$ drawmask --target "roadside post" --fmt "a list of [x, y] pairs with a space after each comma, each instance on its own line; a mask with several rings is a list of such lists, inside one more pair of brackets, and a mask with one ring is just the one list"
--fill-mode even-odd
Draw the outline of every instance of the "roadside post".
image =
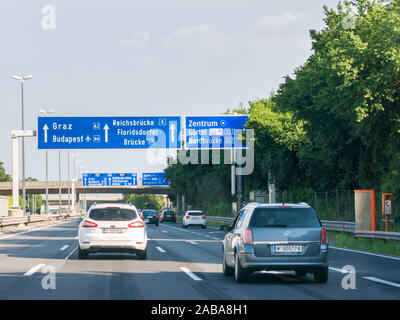
[[392, 194], [390, 193], [383, 193], [382, 196], [382, 214], [384, 215], [385, 219], [385, 228], [386, 232], [389, 232], [390, 230], [390, 216], [391, 216], [393, 211]]

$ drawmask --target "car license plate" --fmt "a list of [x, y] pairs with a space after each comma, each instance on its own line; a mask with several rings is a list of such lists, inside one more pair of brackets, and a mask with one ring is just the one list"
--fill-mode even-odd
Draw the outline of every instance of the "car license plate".
[[120, 228], [103, 228], [103, 233], [123, 233], [124, 231], [124, 229]]
[[153, 218], [153, 216], [148, 216], [149, 219]]
[[145, 223], [149, 223], [149, 219], [147, 218], [145, 218], [144, 221]]
[[301, 253], [302, 251], [302, 246], [300, 245], [274, 245], [273, 248], [273, 252], [276, 253]]

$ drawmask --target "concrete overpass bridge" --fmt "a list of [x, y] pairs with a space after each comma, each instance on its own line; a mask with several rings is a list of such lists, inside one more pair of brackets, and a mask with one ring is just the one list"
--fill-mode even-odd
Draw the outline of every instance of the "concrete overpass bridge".
[[[82, 181], [78, 181], [74, 183], [75, 185], [75, 194], [87, 194], [94, 193], [101, 194], [110, 193], [147, 194], [154, 194], [167, 195], [173, 193], [173, 189], [169, 186], [94, 186], [83, 186]], [[61, 194], [67, 194], [68, 190], [72, 190], [72, 182], [68, 181], [49, 181], [48, 184], [48, 190], [49, 194], [58, 194], [61, 186]], [[46, 181], [26, 181], [25, 184], [26, 194], [46, 194]], [[0, 195], [12, 195], [12, 182], [0, 182]], [[22, 181], [19, 185], [20, 194], [22, 194]]]

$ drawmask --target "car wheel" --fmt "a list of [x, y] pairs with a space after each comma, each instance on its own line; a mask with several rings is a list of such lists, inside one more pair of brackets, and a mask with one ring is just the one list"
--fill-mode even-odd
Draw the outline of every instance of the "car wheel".
[[226, 258], [224, 250], [223, 249], [222, 255], [223, 259], [222, 257], [223, 274], [226, 276], [232, 276], [234, 273], [234, 268], [227, 265], [226, 262]]
[[250, 273], [248, 269], [244, 268], [241, 266], [239, 257], [237, 253], [235, 255], [235, 260], [234, 277], [236, 282], [239, 283], [243, 283], [248, 281], [248, 278]]
[[78, 250], [78, 258], [81, 259], [86, 259], [88, 255], [87, 251], [83, 250], [82, 251], [79, 247]]
[[306, 271], [295, 271], [296, 275], [296, 276], [303, 277], [306, 275]]
[[156, 226], [159, 226], [159, 223], [156, 223]]
[[137, 253], [137, 256], [139, 260], [146, 260], [147, 258], [147, 246], [146, 249]]
[[186, 228], [188, 227], [184, 224], [182, 224], [182, 228]]
[[328, 267], [325, 267], [318, 270], [314, 273], [314, 280], [319, 283], [326, 283], [328, 279], [329, 270]]
[[176, 220], [174, 220], [173, 223], [176, 223]]

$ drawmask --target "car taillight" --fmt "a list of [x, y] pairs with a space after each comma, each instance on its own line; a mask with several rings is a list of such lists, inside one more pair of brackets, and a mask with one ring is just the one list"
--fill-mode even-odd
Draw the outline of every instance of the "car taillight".
[[206, 219], [206, 215], [205, 217], [203, 214], [202, 219]]
[[321, 244], [326, 244], [327, 242], [327, 234], [325, 229], [322, 229], [321, 232]]
[[96, 227], [99, 226], [95, 223], [90, 221], [84, 220], [81, 225], [81, 227], [88, 228], [92, 227]]
[[186, 219], [189, 219], [190, 217], [191, 216], [186, 216]]
[[142, 214], [140, 214], [140, 218], [143, 219], [144, 219], [144, 215]]
[[129, 224], [128, 227], [131, 228], [140, 228], [144, 227], [144, 223], [141, 221], [136, 221], [134, 222]]
[[159, 219], [159, 215], [158, 214], [154, 217], [157, 219]]
[[251, 229], [247, 229], [245, 230], [244, 239], [244, 243], [247, 244], [253, 244], [253, 238]]
[[177, 217], [175, 216], [177, 215], [173, 214], [173, 218]]

